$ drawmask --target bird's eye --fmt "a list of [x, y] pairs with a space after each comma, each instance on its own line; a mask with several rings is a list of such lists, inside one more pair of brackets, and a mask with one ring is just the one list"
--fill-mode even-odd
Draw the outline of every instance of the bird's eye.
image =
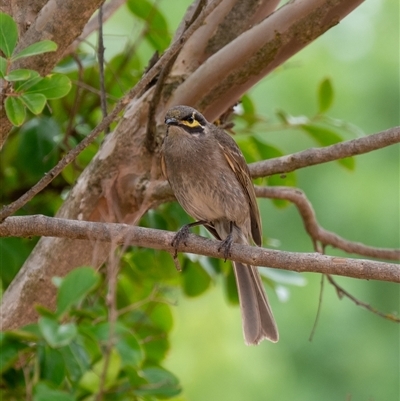
[[186, 118], [181, 122], [188, 127], [193, 128], [195, 128], [201, 126], [201, 124], [192, 116]]

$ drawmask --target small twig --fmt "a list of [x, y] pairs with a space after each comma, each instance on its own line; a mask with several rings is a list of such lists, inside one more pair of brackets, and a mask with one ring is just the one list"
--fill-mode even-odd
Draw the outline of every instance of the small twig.
[[321, 242], [324, 246], [329, 245], [349, 253], [357, 254], [369, 257], [391, 260], [400, 260], [400, 249], [390, 249], [373, 247], [365, 245], [361, 243], [346, 240], [334, 233], [324, 229], [319, 225], [314, 211], [312, 206], [302, 191], [298, 189], [287, 187], [264, 187], [256, 186], [255, 189], [258, 197], [277, 199], [284, 199], [294, 203], [298, 209], [304, 224], [306, 230], [312, 239], [315, 247], [317, 246], [317, 241]]
[[[99, 68], [100, 88], [100, 94], [101, 92], [100, 99], [101, 107], [103, 118], [107, 117], [107, 107], [106, 94], [104, 74], [104, 53], [105, 51], [103, 37], [103, 6], [101, 6], [98, 11], [98, 22], [99, 26], [98, 39], [98, 47], [97, 51]], [[107, 135], [111, 131], [108, 125], [104, 130]]]
[[[82, 92], [82, 87], [79, 85], [77, 85], [75, 96], [71, 110], [69, 110], [69, 118], [65, 133], [63, 140], [63, 144], [68, 148], [68, 139], [72, 132], [72, 128], [74, 124], [74, 120], [77, 113], [80, 100]], [[72, 57], [78, 66], [78, 82], [82, 82], [84, 75], [84, 69], [80, 59], [76, 54], [72, 54]]]
[[104, 355], [104, 364], [100, 379], [99, 390], [95, 399], [97, 401], [101, 401], [103, 398], [105, 388], [107, 373], [110, 361], [111, 353], [116, 341], [115, 331], [115, 327], [118, 315], [117, 311], [116, 298], [117, 279], [118, 269], [118, 264], [114, 250], [115, 246], [111, 246], [112, 250], [110, 251], [109, 260], [107, 266], [108, 292], [106, 302], [108, 305], [108, 317], [109, 329], [108, 338]]
[[320, 288], [320, 292], [319, 296], [318, 305], [317, 311], [313, 326], [309, 337], [309, 338], [310, 343], [313, 339], [320, 316], [322, 307], [322, 302], [324, 290], [324, 283], [325, 275], [323, 274], [321, 275]]
[[25, 383], [26, 395], [25, 401], [32, 401], [33, 397], [33, 385], [29, 372], [29, 365], [26, 364], [25, 356], [24, 358], [22, 358], [20, 353], [19, 358], [20, 365], [21, 365]]
[[346, 297], [356, 304], [358, 306], [360, 306], [377, 315], [391, 321], [395, 322], [400, 323], [400, 319], [392, 314], [387, 314], [380, 311], [368, 304], [359, 300], [352, 295], [342, 287], [338, 285], [331, 275], [326, 275], [328, 280], [334, 287], [336, 291], [339, 298]]
[[[99, 96], [100, 98], [101, 94], [101, 91], [89, 85], [84, 82], [80, 82], [78, 81], [72, 80], [72, 83], [82, 88]], [[112, 95], [106, 93], [106, 98], [114, 101], [118, 101], [118, 98]]]
[[156, 296], [159, 290], [159, 286], [156, 284], [153, 288], [150, 294], [145, 298], [139, 301], [122, 308], [117, 311], [118, 316], [120, 316], [133, 310], [135, 310], [150, 302], [156, 301], [155, 300]]

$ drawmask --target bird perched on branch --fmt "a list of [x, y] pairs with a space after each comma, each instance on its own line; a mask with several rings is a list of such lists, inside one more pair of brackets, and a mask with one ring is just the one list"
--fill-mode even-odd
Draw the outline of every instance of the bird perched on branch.
[[[194, 218], [196, 222], [183, 226], [174, 239], [172, 245], [176, 248], [189, 232], [189, 228], [195, 225], [203, 225], [218, 239], [222, 241], [220, 249], [224, 250], [225, 257], [229, 256], [231, 243], [250, 244], [252, 238], [256, 245], [261, 246], [262, 236], [260, 216], [255, 194], [248, 167], [242, 153], [234, 140], [223, 130], [210, 123], [196, 110], [187, 106], [177, 106], [170, 109], [165, 116], [167, 130], [162, 147], [161, 162], [163, 172], [169, 182], [178, 201], [185, 211]], [[277, 343], [279, 337], [277, 327], [256, 266], [233, 262], [241, 309], [245, 344], [254, 345], [265, 339]]]

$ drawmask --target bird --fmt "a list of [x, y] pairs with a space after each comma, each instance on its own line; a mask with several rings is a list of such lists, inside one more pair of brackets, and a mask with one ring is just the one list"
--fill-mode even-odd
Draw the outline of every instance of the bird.
[[[231, 247], [233, 243], [249, 245], [252, 241], [259, 247], [262, 242], [262, 231], [260, 215], [255, 193], [248, 166], [240, 149], [232, 137], [222, 129], [209, 122], [200, 112], [190, 106], [178, 105], [169, 109], [165, 115], [166, 133], [161, 148], [161, 170], [168, 181], [178, 202], [186, 212], [197, 221], [186, 225], [177, 232], [171, 245], [176, 248], [187, 236], [190, 228], [196, 225], [204, 225], [215, 238], [221, 241], [220, 250], [223, 249], [225, 258], [229, 257]], [[240, 304], [244, 340], [246, 345], [256, 345], [265, 339], [276, 343], [279, 338], [278, 329], [263, 286], [257, 267], [237, 262], [233, 262]]]

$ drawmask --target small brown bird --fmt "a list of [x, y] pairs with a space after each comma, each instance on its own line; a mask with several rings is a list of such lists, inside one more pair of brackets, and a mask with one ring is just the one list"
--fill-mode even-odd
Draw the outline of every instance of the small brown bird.
[[[179, 203], [187, 213], [198, 221], [184, 226], [177, 234], [172, 244], [175, 248], [187, 235], [191, 226], [202, 224], [218, 239], [222, 241], [221, 246], [227, 256], [232, 243], [249, 244], [252, 238], [257, 245], [261, 247], [262, 237], [260, 216], [255, 194], [248, 167], [242, 153], [234, 140], [223, 130], [208, 122], [202, 114], [189, 106], [177, 106], [170, 109], [165, 116], [167, 131], [162, 147], [161, 162], [163, 172], [168, 180]], [[254, 345], [265, 339], [277, 343], [279, 337], [277, 327], [260, 277], [256, 267], [234, 262], [234, 267], [242, 315], [244, 339], [247, 345]]]

